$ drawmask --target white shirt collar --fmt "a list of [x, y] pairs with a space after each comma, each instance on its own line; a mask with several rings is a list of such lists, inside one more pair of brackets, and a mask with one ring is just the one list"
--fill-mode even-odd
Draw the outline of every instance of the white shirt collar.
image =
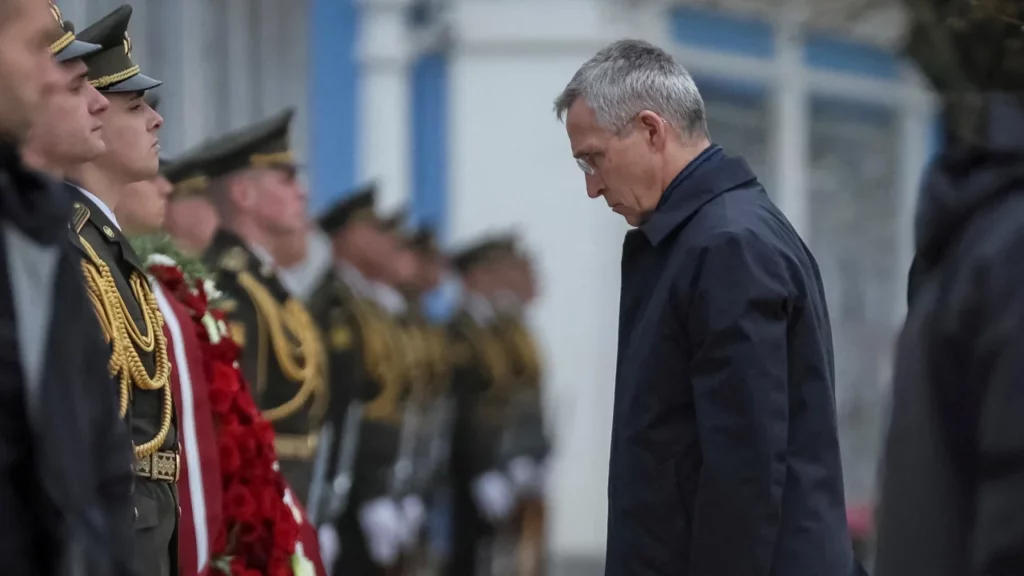
[[343, 260], [338, 260], [335, 265], [335, 272], [340, 279], [358, 296], [365, 298], [374, 298], [374, 288], [369, 280], [353, 265]]
[[73, 186], [83, 193], [89, 200], [93, 202], [114, 225], [121, 232], [121, 228], [112, 210], [99, 198], [87, 190], [75, 184], [71, 183], [72, 187]]
[[274, 269], [277, 267], [271, 255], [267, 250], [260, 246], [255, 244], [250, 244], [249, 246], [250, 250], [257, 258], [260, 262], [262, 266]]
[[494, 297], [493, 305], [496, 310], [512, 316], [516, 316], [520, 314], [523, 308], [522, 302], [515, 294], [510, 291], [501, 291]]
[[394, 288], [384, 283], [376, 282], [374, 288], [374, 296], [376, 301], [393, 316], [404, 314], [407, 308], [407, 302], [400, 292]]
[[481, 326], [485, 326], [493, 322], [496, 316], [494, 308], [491, 302], [486, 299], [483, 295], [471, 291], [467, 291], [464, 296], [464, 307], [467, 313]]

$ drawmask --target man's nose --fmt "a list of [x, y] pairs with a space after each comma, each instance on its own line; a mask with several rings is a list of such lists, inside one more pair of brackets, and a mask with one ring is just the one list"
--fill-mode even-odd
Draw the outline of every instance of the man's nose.
[[603, 195], [604, 189], [603, 182], [597, 175], [585, 175], [587, 194], [590, 199], [595, 199]]

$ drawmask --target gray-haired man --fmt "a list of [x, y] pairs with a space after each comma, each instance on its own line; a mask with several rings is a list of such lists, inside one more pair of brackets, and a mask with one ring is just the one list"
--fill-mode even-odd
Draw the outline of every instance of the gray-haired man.
[[623, 252], [618, 361], [611, 454], [606, 576], [845, 576], [855, 570], [846, 523], [842, 474], [836, 426], [832, 343], [824, 293], [815, 260], [743, 159], [730, 156], [710, 142], [702, 99], [689, 73], [664, 51], [645, 42], [628, 40], [609, 45], [581, 67], [555, 102], [557, 116], [564, 118], [574, 157], [585, 175], [588, 196], [603, 199], [635, 228], [626, 235]]

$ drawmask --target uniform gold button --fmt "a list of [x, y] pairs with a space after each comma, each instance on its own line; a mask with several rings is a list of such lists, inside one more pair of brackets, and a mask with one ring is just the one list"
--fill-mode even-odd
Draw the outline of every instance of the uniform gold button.
[[108, 226], [104, 225], [102, 230], [108, 237], [112, 238], [114, 237], [114, 233], [112, 229]]

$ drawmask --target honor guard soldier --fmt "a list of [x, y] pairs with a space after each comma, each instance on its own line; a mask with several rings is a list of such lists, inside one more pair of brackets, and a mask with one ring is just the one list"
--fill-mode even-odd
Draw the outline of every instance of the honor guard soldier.
[[514, 567], [515, 539], [509, 521], [515, 505], [514, 488], [506, 471], [505, 449], [506, 424], [512, 393], [512, 373], [504, 346], [496, 328], [497, 314], [492, 302], [500, 286], [499, 263], [507, 248], [505, 239], [489, 238], [466, 248], [453, 256], [452, 263], [463, 279], [464, 297], [461, 309], [452, 320], [449, 332], [452, 377], [451, 384], [456, 406], [451, 467], [453, 482], [453, 574], [467, 574], [505, 572]]
[[[414, 273], [403, 287], [407, 309], [403, 323], [414, 376], [410, 399], [410, 411], [416, 426], [409, 426], [416, 433], [413, 441], [410, 492], [420, 498], [427, 508], [438, 508], [443, 505], [444, 490], [448, 488], [448, 470], [454, 409], [450, 391], [450, 370], [446, 333], [443, 326], [429, 321], [423, 308], [423, 298], [439, 285], [445, 262], [444, 256], [438, 249], [433, 231], [430, 227], [425, 226], [405, 234], [403, 242], [415, 260]], [[410, 554], [418, 565], [426, 565], [428, 569], [439, 570], [446, 560], [438, 547], [429, 547], [431, 536], [442, 536], [431, 533], [430, 526], [412, 537]]]
[[312, 480], [314, 458], [318, 448], [319, 432], [327, 412], [329, 395], [326, 384], [326, 357], [318, 328], [303, 303], [291, 296], [279, 280], [274, 255], [281, 240], [307, 226], [306, 193], [296, 176], [297, 166], [289, 145], [289, 127], [294, 111], [290, 109], [256, 124], [202, 144], [204, 176], [208, 181], [207, 194], [219, 210], [222, 223], [203, 259], [214, 275], [218, 288], [232, 300], [227, 311], [232, 338], [243, 348], [242, 368], [265, 418], [273, 424], [276, 433], [275, 446], [281, 470], [297, 497], [304, 503]]
[[177, 248], [187, 255], [197, 256], [204, 254], [210, 245], [219, 227], [219, 215], [207, 192], [210, 182], [204, 170], [204, 163], [209, 159], [203, 147], [190, 150], [187, 154], [175, 158], [173, 162], [166, 167], [165, 175], [174, 187], [166, 208], [164, 230], [173, 240]]
[[518, 547], [518, 575], [523, 576], [535, 576], [542, 573], [544, 552], [544, 487], [547, 467], [546, 462], [550, 446], [544, 430], [541, 388], [541, 369], [539, 348], [528, 328], [524, 316], [526, 308], [535, 300], [537, 290], [532, 261], [518, 247], [515, 238], [509, 237], [497, 262], [500, 287], [494, 298], [494, 306], [497, 313], [496, 329], [505, 349], [509, 364], [512, 388], [508, 425], [503, 457], [508, 462], [506, 469], [519, 498], [519, 512], [516, 519], [520, 526], [520, 537]]
[[171, 369], [161, 316], [141, 261], [119, 226], [113, 211], [129, 184], [154, 177], [159, 171], [158, 131], [163, 119], [143, 101], [144, 93], [161, 83], [142, 74], [131, 58], [132, 46], [127, 30], [133, 9], [125, 4], [78, 34], [79, 39], [102, 46], [102, 50], [85, 57], [89, 83], [106, 96], [110, 107], [103, 113], [105, 152], [68, 172], [68, 180], [74, 182], [78, 196], [71, 224], [72, 242], [82, 251], [85, 283], [112, 351], [110, 367], [119, 382], [120, 414], [129, 419], [135, 460], [134, 502], [135, 506], [134, 565], [138, 574], [169, 576], [177, 574], [176, 547], [173, 543], [179, 514], [175, 482], [179, 474], [178, 436], [169, 377]]
[[427, 407], [433, 375], [431, 354], [418, 304], [413, 302], [416, 297], [414, 289], [418, 275], [419, 259], [417, 253], [410, 244], [406, 223], [407, 211], [401, 208], [383, 221], [383, 228], [390, 236], [387, 244], [391, 249], [382, 262], [383, 274], [378, 284], [377, 295], [379, 304], [389, 313], [395, 334], [396, 363], [401, 369], [403, 395], [399, 442], [392, 473], [392, 497], [400, 503], [404, 524], [403, 550], [401, 564], [402, 571], [417, 573], [425, 560], [420, 544], [423, 524], [426, 517], [425, 498], [427, 494], [417, 475], [417, 447], [426, 428]]
[[394, 464], [399, 450], [404, 380], [396, 329], [387, 311], [379, 303], [379, 283], [387, 274], [387, 259], [394, 253], [393, 240], [374, 211], [375, 187], [371, 184], [335, 204], [320, 218], [320, 225], [331, 239], [335, 272], [327, 276], [311, 297], [311, 307], [321, 324], [331, 351], [332, 390], [340, 397], [333, 410], [336, 430], [341, 430], [330, 468], [330, 481], [327, 485], [323, 521], [332, 524], [331, 531], [340, 538], [340, 553], [334, 573], [367, 575], [380, 574], [396, 566], [405, 534], [406, 522], [393, 493]]
[[66, 237], [73, 203], [69, 192], [28, 168], [46, 171], [59, 180], [67, 166], [85, 161], [102, 152], [102, 136], [94, 130], [96, 119], [81, 113], [90, 102], [105, 101], [86, 82], [86, 67], [81, 58], [101, 47], [76, 40], [72, 25], [63, 20], [57, 7], [34, 1], [5, 3], [0, 43], [4, 60], [0, 93], [0, 223], [0, 349], [4, 350], [0, 380], [3, 464], [0, 468], [0, 501], [5, 525], [0, 529], [4, 576], [63, 573], [128, 575], [132, 573], [132, 460], [127, 427], [117, 418], [115, 383], [108, 371], [110, 349], [102, 339], [100, 326], [82, 285], [81, 252], [71, 246]]
[[[63, 88], [68, 93], [59, 93], [43, 100], [42, 108], [27, 139], [22, 143], [21, 152], [25, 163], [36, 170], [47, 173], [58, 180], [64, 180], [66, 169], [92, 159], [103, 151], [104, 146], [102, 136], [92, 130], [93, 125], [85, 127], [80, 116], [68, 110], [80, 111], [82, 99], [88, 112], [90, 124], [94, 124], [99, 114], [106, 109], [106, 99], [86, 84], [88, 69], [83, 58], [102, 49], [100, 45], [84, 42], [76, 37], [73, 24], [63, 19], [59, 8], [51, 2], [50, 11], [54, 19], [50, 34], [50, 52], [56, 61], [68, 74], [73, 76], [69, 86]], [[80, 99], [70, 106], [67, 98]], [[74, 187], [65, 186], [70, 192]]]

